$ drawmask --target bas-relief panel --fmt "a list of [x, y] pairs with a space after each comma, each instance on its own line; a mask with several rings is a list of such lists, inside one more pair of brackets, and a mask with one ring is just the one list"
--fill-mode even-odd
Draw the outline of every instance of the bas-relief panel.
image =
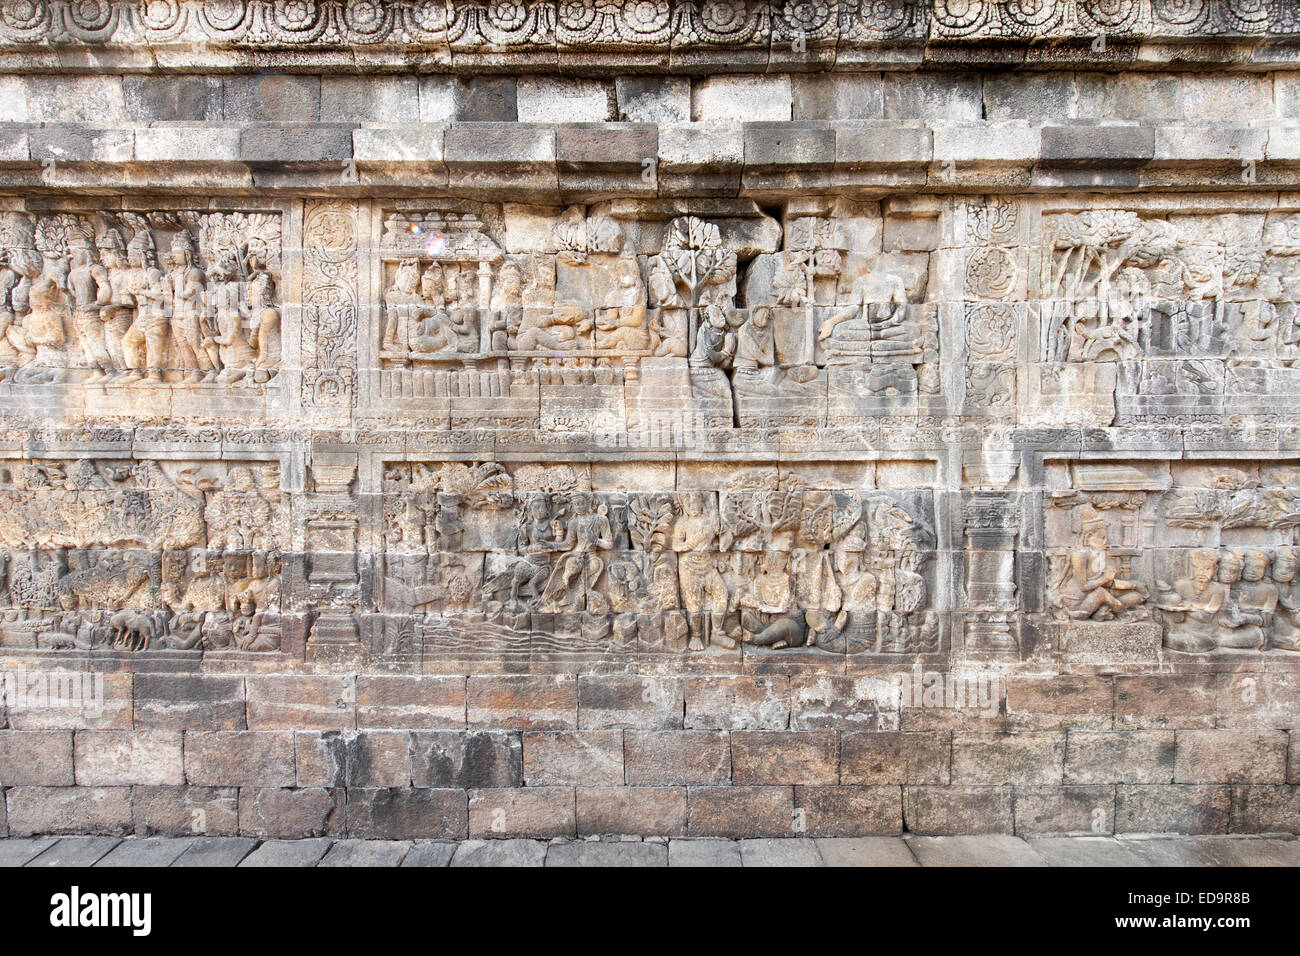
[[[556, 209], [461, 202], [388, 204], [314, 200], [303, 205], [301, 256], [284, 254], [280, 215], [267, 212], [4, 213], [4, 372], [10, 394], [207, 392], [204, 416], [241, 421], [203, 439], [231, 460], [259, 417], [288, 426], [255, 456], [280, 463], [184, 462], [195, 429], [178, 410], [160, 423], [134, 405], [136, 458], [23, 459], [9, 484], [64, 496], [45, 502], [101, 536], [49, 535], [17, 509], [5, 581], [55, 581], [46, 603], [9, 603], [6, 647], [282, 651], [281, 574], [312, 645], [394, 662], [620, 654], [679, 655], [798, 649], [817, 657], [945, 652], [958, 640], [1014, 654], [1019, 604], [1076, 630], [1122, 624], [1157, 629], [1168, 651], [1291, 649], [1284, 622], [1232, 597], [1265, 575], [1284, 601], [1292, 526], [1252, 505], [1226, 523], [1192, 524], [1193, 503], [1232, 491], [1283, 507], [1297, 481], [1285, 466], [1207, 476], [1185, 461], [1165, 466], [1166, 485], [1127, 485], [1101, 463], [1077, 462], [1038, 516], [1019, 514], [1017, 427], [1278, 420], [1293, 408], [1300, 214], [1239, 210], [1213, 215], [1105, 208], [1062, 211], [1025, 198], [956, 199], [901, 213], [887, 205], [814, 199], [779, 212], [735, 202], [692, 211], [642, 202]], [[868, 468], [907, 447], [935, 456], [909, 481], [823, 483], [740, 459], [741, 444], [777, 461], [828, 453]], [[208, 526], [209, 496], [228, 482], [263, 496], [289, 528], [273, 543], [241, 543]], [[280, 389], [280, 288], [290, 289], [285, 341], [301, 346], [303, 373], [292, 403], [241, 409], [235, 397]], [[631, 438], [661, 435], [677, 463], [712, 461], [709, 480], [687, 486], [644, 472]], [[572, 439], [593, 445], [627, 480], [592, 484], [582, 469], [524, 449]], [[263, 470], [301, 460], [308, 440], [333, 449], [312, 459], [313, 484], [281, 493]], [[1045, 540], [1038, 594], [1025, 594], [1018, 539], [1025, 518]], [[939, 491], [981, 487], [941, 542]], [[357, 487], [358, 447], [403, 449]], [[64, 605], [57, 587], [80, 576], [101, 596]], [[356, 421], [355, 437], [331, 443], [320, 429], [340, 416]], [[959, 476], [940, 449], [967, 439]], [[970, 610], [962, 638], [949, 634], [948, 616]], [[462, 462], [438, 461], [442, 435]], [[125, 502], [120, 515], [98, 503], [108, 493]], [[151, 435], [166, 460], [148, 458]]]
[[1246, 415], [1273, 419], [1297, 416], [1300, 379], [1300, 214], [1283, 212], [1205, 215], [1098, 209], [1043, 215], [1037, 282], [1028, 312], [1036, 326], [1029, 330], [1035, 339], [1041, 417], [1026, 414], [1023, 420], [1109, 425], [1213, 423]]
[[462, 425], [537, 428], [545, 432], [648, 432], [779, 425], [822, 426], [829, 419], [916, 413], [939, 402], [939, 345], [936, 309], [925, 302], [929, 254], [884, 252], [879, 205], [826, 204], [814, 215], [787, 216], [783, 227], [754, 207], [734, 209], [719, 222], [639, 204], [608, 209], [574, 207], [554, 214], [473, 204], [385, 211], [375, 245], [379, 316], [366, 341], [377, 375], [376, 405]]
[[391, 461], [383, 467], [382, 522], [377, 538], [373, 655], [380, 658], [483, 657], [522, 661], [552, 655], [660, 655], [753, 648], [808, 648], [824, 655], [926, 653], [940, 650], [941, 630], [934, 566], [939, 555], [932, 490], [888, 490], [822, 480], [768, 467], [712, 467], [682, 490], [670, 480], [630, 482], [636, 490], [594, 490], [586, 465]]
[[287, 544], [287, 512], [277, 463], [120, 459], [0, 459], [0, 646], [91, 652], [139, 651], [270, 652], [282, 650], [281, 601], [282, 554]]
[[0, 381], [15, 386], [78, 383], [102, 398], [127, 387], [185, 386], [223, 395], [227, 390], [275, 387], [281, 361], [281, 215], [277, 212], [201, 212], [193, 210], [134, 212], [116, 210], [99, 212], [0, 213]]
[[1048, 467], [1051, 484], [1044, 511], [1047, 608], [1055, 619], [1104, 632], [1108, 625], [1145, 623], [1157, 629], [1165, 650], [1197, 655], [1216, 651], [1289, 652], [1300, 650], [1300, 593], [1296, 528], [1300, 526], [1300, 463], [1292, 461], [1056, 463]]

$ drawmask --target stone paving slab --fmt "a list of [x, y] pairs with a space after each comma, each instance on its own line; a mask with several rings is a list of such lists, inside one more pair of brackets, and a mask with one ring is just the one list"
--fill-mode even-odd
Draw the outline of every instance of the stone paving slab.
[[814, 841], [826, 866], [846, 867], [865, 866], [916, 867], [920, 864], [905, 841], [899, 837], [864, 837], [860, 838], [821, 838]]
[[414, 843], [401, 862], [401, 867], [448, 867], [459, 844], [450, 842], [422, 841]]
[[513, 867], [560, 866], [1054, 866], [1146, 867], [1151, 866], [1300, 866], [1300, 840], [1280, 837], [1214, 836], [1188, 837], [1034, 837], [1027, 840], [1007, 835], [940, 837], [910, 835], [905, 837], [728, 840], [703, 838], [583, 840], [539, 840], [399, 841], [314, 839], [258, 841], [251, 838], [221, 837], [150, 838], [87, 836], [0, 839], [0, 866], [82, 867], [87, 866], [254, 866]]
[[669, 867], [742, 867], [742, 860], [739, 844], [735, 841], [723, 839], [674, 839], [669, 842]]
[[1032, 838], [1028, 841], [1030, 846], [1050, 867], [1098, 866], [1141, 867], [1152, 865], [1124, 842], [1108, 837], [1083, 838], [1065, 837], [1047, 837], [1043, 838]]
[[561, 843], [553, 844], [548, 848], [545, 865], [551, 867], [666, 867], [668, 863], [668, 848], [666, 843], [658, 842], [592, 842]]
[[1300, 866], [1300, 842], [1272, 838], [1208, 837], [1131, 839], [1124, 841], [1125, 845], [1148, 866], [1232, 866], [1257, 867]]
[[449, 864], [454, 867], [539, 867], [545, 864], [548, 845], [542, 841], [522, 839], [513, 840], [469, 841], [459, 844]]
[[300, 840], [275, 840], [265, 842], [239, 864], [242, 867], [311, 867], [316, 865], [330, 848], [332, 841], [326, 837]]
[[92, 866], [110, 852], [121, 841], [118, 837], [96, 836], [75, 836], [61, 838], [57, 842], [27, 864], [28, 866], [51, 867], [87, 867]]
[[905, 839], [922, 866], [1023, 866], [1040, 867], [1048, 865], [1024, 839], [1009, 835], [1008, 834], [936, 837], [928, 836], [910, 836]]
[[172, 865], [180, 867], [235, 867], [257, 847], [258, 841], [252, 838], [232, 837], [202, 837], [195, 839]]
[[193, 843], [193, 838], [146, 837], [146, 838], [126, 838], [95, 864], [96, 867], [166, 867], [172, 865]]
[[825, 864], [815, 842], [810, 839], [753, 839], [739, 841], [743, 867], [819, 867]]
[[411, 847], [410, 841], [393, 841], [352, 839], [338, 841], [332, 846], [318, 865], [324, 867], [370, 866], [379, 867], [399, 867]]
[[58, 837], [36, 837], [34, 838], [17, 838], [0, 840], [0, 867], [18, 867], [26, 864], [52, 846], [57, 842]]

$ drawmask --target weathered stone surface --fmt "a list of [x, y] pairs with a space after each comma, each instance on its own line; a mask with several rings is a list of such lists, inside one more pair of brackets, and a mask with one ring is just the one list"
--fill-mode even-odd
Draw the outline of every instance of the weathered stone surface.
[[950, 777], [951, 749], [951, 735], [947, 733], [907, 733], [881, 732], [846, 733], [841, 735], [840, 772], [842, 782], [848, 784], [948, 784]]
[[229, 837], [203, 837], [192, 840], [186, 849], [171, 865], [178, 867], [217, 867], [236, 866], [257, 847], [257, 841], [251, 838]]
[[623, 733], [619, 731], [584, 731], [572, 732], [524, 733], [523, 738], [524, 781], [526, 786], [615, 786], [624, 784], [623, 753]]
[[410, 850], [406, 853], [401, 862], [401, 867], [445, 867], [449, 865], [454, 853], [462, 844], [448, 842], [428, 841], [418, 841], [411, 844]]
[[131, 827], [131, 788], [127, 787], [13, 787], [5, 792], [9, 833], [15, 837], [36, 834], [71, 834], [86, 833], [125, 834]]
[[547, 844], [541, 840], [506, 839], [502, 840], [471, 840], [457, 845], [449, 864], [454, 867], [541, 867], [545, 865], [547, 854]]
[[185, 780], [192, 785], [217, 786], [289, 787], [295, 784], [294, 755], [294, 735], [287, 732], [188, 732], [184, 738]]
[[445, 840], [466, 838], [468, 830], [468, 799], [465, 791], [444, 789], [352, 788], [347, 791], [347, 831], [349, 836], [359, 839]]
[[315, 867], [332, 845], [332, 840], [321, 838], [293, 840], [269, 840], [261, 844], [237, 865], [243, 867]]
[[324, 867], [347, 867], [360, 866], [383, 867], [396, 867], [402, 865], [404, 858], [411, 849], [412, 844], [406, 841], [378, 839], [350, 839], [335, 842], [317, 865]]
[[239, 833], [239, 790], [234, 787], [211, 788], [190, 786], [180, 788], [168, 786], [136, 786], [131, 788], [131, 802], [132, 824], [137, 836], [155, 833], [168, 835], [205, 834], [215, 836], [234, 836]]
[[839, 736], [832, 732], [733, 732], [731, 736], [732, 760], [732, 778], [738, 785], [798, 784], [824, 785], [838, 782]]
[[469, 830], [471, 838], [506, 839], [525, 835], [538, 838], [573, 837], [576, 832], [576, 806], [574, 789], [561, 787], [487, 790], [470, 791], [469, 799]]
[[74, 767], [77, 784], [84, 786], [159, 785], [178, 785], [184, 782], [181, 733], [166, 731], [79, 731], [74, 737]]
[[522, 786], [524, 773], [523, 750], [519, 735], [494, 732], [468, 732], [437, 731], [412, 733], [411, 737], [412, 781], [416, 787], [451, 787], [469, 789]]
[[105, 857], [120, 841], [116, 837], [64, 837], [24, 865], [35, 867], [89, 867]]
[[809, 836], [856, 836], [897, 834], [902, 832], [903, 823], [901, 786], [870, 787], [846, 786], [797, 786], [794, 797], [796, 820]]
[[695, 731], [681, 732], [655, 732], [627, 731], [624, 736], [625, 770], [628, 784], [634, 786], [693, 785], [724, 784], [731, 779], [730, 736], [722, 732]]
[[825, 865], [815, 841], [808, 839], [753, 839], [739, 841], [743, 867], [817, 867]]
[[73, 734], [65, 731], [0, 731], [0, 786], [36, 785], [41, 786], [69, 786], [73, 784]]
[[345, 791], [320, 788], [286, 789], [245, 787], [239, 789], [239, 834], [265, 839], [300, 839], [328, 834], [341, 834], [345, 827]]
[[0, 841], [0, 867], [19, 867], [25, 865], [51, 847], [58, 839], [54, 837], [36, 837], [32, 838], [11, 838]]
[[548, 848], [545, 863], [546, 867], [664, 867], [668, 865], [668, 843], [630, 842], [605, 842], [581, 841], [572, 843], [554, 844]]
[[794, 835], [798, 818], [794, 811], [792, 787], [690, 787], [688, 791], [688, 836], [734, 836], [756, 834], [767, 838], [790, 837]]
[[1225, 786], [1193, 786], [1181, 785], [1159, 786], [1123, 785], [1116, 788], [1115, 807], [1115, 833], [1223, 833], [1227, 831], [1231, 801], [1230, 788]]
[[719, 839], [675, 839], [668, 842], [669, 867], [738, 867], [743, 866], [739, 842]]
[[1024, 866], [1039, 867], [1048, 865], [1033, 849], [1029, 843], [1016, 837], [1001, 835], [949, 837], [945, 839], [923, 836], [909, 837], [907, 841], [922, 866]]
[[721, 677], [717, 678], [695, 678], [687, 681], [685, 727], [689, 729], [751, 730], [783, 730], [788, 726], [790, 710], [788, 678]]
[[1034, 852], [1051, 867], [1130, 867], [1150, 865], [1138, 851], [1134, 841], [1122, 841], [1107, 837], [1072, 838], [1058, 837], [1036, 837], [1027, 841]]
[[590, 787], [580, 786], [576, 791], [576, 810], [577, 832], [579, 836], [624, 835], [659, 836], [685, 836], [687, 825], [687, 795], [684, 787]]
[[880, 837], [859, 837], [855, 838], [822, 838], [814, 841], [825, 865], [834, 867], [881, 866], [893, 866], [914, 867], [920, 865], [906, 842], [900, 838]]
[[421, 840], [710, 836], [807, 840], [873, 834], [1288, 832], [1295, 828], [1300, 707], [1300, 110], [1291, 8], [1113, 2], [1101, 37], [1071, 5], [868, 3], [846, 14], [760, 3], [725, 23], [699, 3], [452, 6], [432, 17], [408, 3], [255, 10], [234, 26], [193, 0], [163, 6], [53, 2], [0, 29], [0, 428], [0, 832]]
[[1119, 783], [1134, 784], [1174, 783], [1175, 740], [1173, 732], [1157, 731], [1089, 732], [1072, 730], [1068, 736], [1065, 764], [1065, 783], [1082, 784]]
[[122, 841], [93, 865], [103, 868], [126, 867], [165, 867], [173, 865], [178, 858], [192, 846], [194, 840], [185, 838], [155, 837], [131, 838]]

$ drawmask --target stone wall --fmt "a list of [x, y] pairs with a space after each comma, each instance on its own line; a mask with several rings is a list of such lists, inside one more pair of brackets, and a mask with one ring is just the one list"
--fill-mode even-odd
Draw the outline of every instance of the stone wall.
[[1292, 5], [1219, 0], [1108, 3], [598, 4], [416, 2], [46, 3], [0, 8], [0, 741], [0, 833], [116, 832], [443, 837], [627, 833], [751, 836], [998, 832], [1298, 832], [1300, 685], [1300, 22]]

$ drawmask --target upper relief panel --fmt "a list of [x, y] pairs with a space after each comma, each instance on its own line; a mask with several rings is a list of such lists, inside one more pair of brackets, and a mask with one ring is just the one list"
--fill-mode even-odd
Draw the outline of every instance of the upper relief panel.
[[368, 341], [377, 390], [372, 404], [458, 425], [481, 425], [604, 433], [780, 425], [821, 426], [829, 419], [909, 414], [940, 405], [938, 313], [925, 302], [930, 263], [927, 252], [885, 253], [882, 244], [882, 215], [878, 204], [830, 203], [779, 223], [744, 203], [711, 218], [653, 204], [615, 204], [563, 210], [469, 204], [383, 212], [373, 271], [380, 300]]
[[160, 401], [187, 401], [195, 414], [223, 405], [238, 412], [260, 407], [264, 391], [280, 387], [282, 274], [281, 215], [276, 212], [206, 212], [180, 211], [0, 213], [0, 379], [9, 400], [41, 410], [52, 397], [74, 405], [79, 399], [106, 413], [157, 413]]
[[1286, 416], [1298, 413], [1300, 342], [1300, 214], [1228, 213], [1219, 215], [1149, 214], [1113, 208], [1044, 215], [1035, 305], [1039, 398], [1035, 406], [1052, 419], [1088, 424], [1216, 421], [1228, 416]]

